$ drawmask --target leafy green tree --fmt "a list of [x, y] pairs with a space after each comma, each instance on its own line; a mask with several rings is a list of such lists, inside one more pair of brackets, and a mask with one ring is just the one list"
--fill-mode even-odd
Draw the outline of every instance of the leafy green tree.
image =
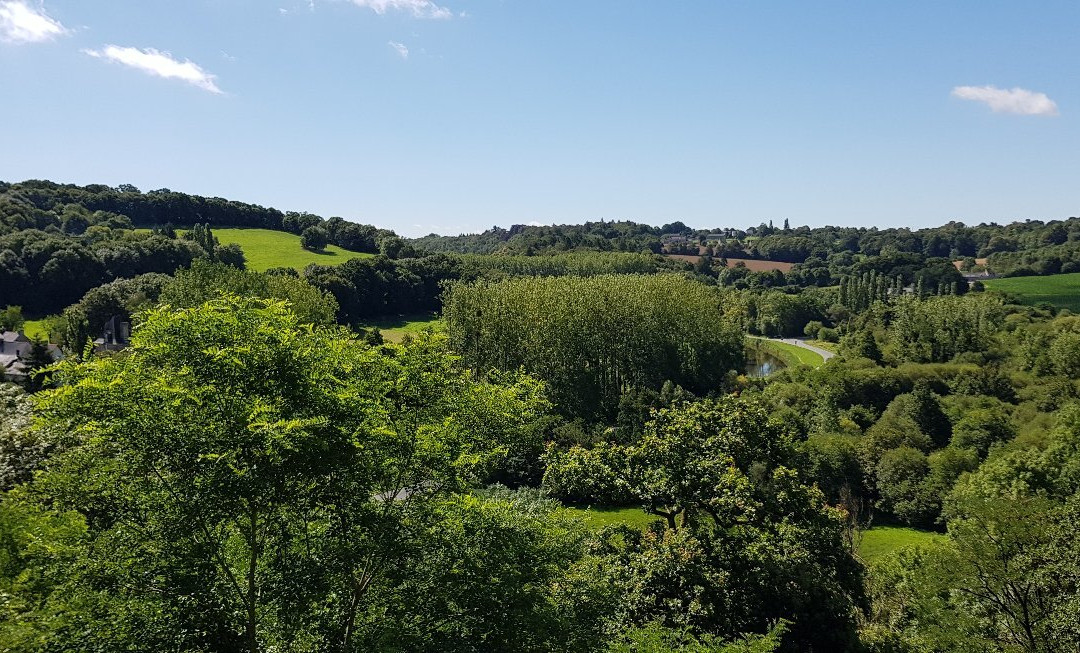
[[21, 330], [25, 321], [22, 312], [22, 307], [9, 305], [0, 311], [0, 331], [16, 331]]
[[165, 285], [160, 292], [160, 303], [180, 308], [192, 308], [225, 294], [266, 299], [275, 299], [289, 302], [290, 308], [304, 322], [321, 325], [330, 325], [336, 321], [337, 303], [330, 294], [317, 289], [304, 280], [292, 275], [268, 274], [238, 269], [224, 264], [196, 260], [189, 269], [178, 271], [173, 281]]
[[1050, 347], [1049, 355], [1054, 368], [1058, 374], [1075, 378], [1080, 377], [1080, 333], [1067, 331], [1055, 337]]
[[876, 467], [876, 484], [881, 497], [880, 507], [889, 512], [905, 523], [923, 523], [928, 520], [930, 510], [923, 492], [923, 482], [929, 471], [927, 455], [914, 448], [904, 446], [884, 452]]
[[323, 227], [315, 226], [310, 226], [303, 230], [301, 234], [301, 244], [302, 248], [318, 251], [324, 250], [329, 242], [329, 235]]
[[1012, 440], [1016, 433], [1007, 414], [1000, 408], [988, 407], [968, 411], [953, 425], [951, 444], [959, 448], [968, 448], [977, 452], [980, 457], [985, 457], [992, 445]]
[[824, 493], [830, 504], [836, 505], [841, 501], [845, 488], [858, 495], [865, 495], [864, 484], [865, 473], [862, 468], [859, 457], [858, 436], [834, 434], [814, 434], [799, 446], [807, 460], [806, 473]]
[[851, 332], [840, 340], [840, 354], [849, 359], [864, 358], [877, 362], [882, 361], [882, 354], [872, 331], [864, 329], [860, 329]]
[[[1080, 644], [1080, 627], [1076, 609], [1080, 592], [1080, 557], [1075, 536], [1075, 520], [1080, 513], [1076, 495], [1080, 482], [1076, 462], [1080, 447], [1080, 408], [1074, 404], [1063, 409], [1047, 441], [1036, 447], [996, 448], [977, 470], [961, 477], [945, 503], [949, 540], [928, 549], [900, 552], [875, 565], [870, 574], [873, 603], [871, 638], [898, 648], [882, 650], [1001, 651], [1040, 653], [1076, 649]], [[888, 629], [891, 639], [875, 628]]]
[[[644, 510], [665, 519], [644, 533], [620, 531], [606, 540], [605, 575], [620, 589], [624, 627], [657, 621], [728, 639], [747, 632], [766, 633], [777, 620], [791, 620], [792, 630], [784, 645], [843, 650], [853, 644], [853, 616], [862, 599], [860, 571], [844, 544], [842, 515], [824, 505], [824, 497], [817, 488], [804, 484], [791, 466], [795, 454], [789, 436], [768, 418], [760, 403], [728, 397], [674, 406], [657, 412], [638, 443], [624, 446], [606, 445], [579, 451], [575, 457], [549, 459], [548, 474], [565, 474], [560, 467], [593, 468], [599, 483], [612, 483], [626, 490]], [[798, 583], [798, 593], [779, 589]]]
[[[552, 618], [573, 613], [552, 591], [567, 586], [550, 580], [583, 553], [564, 519], [514, 517], [506, 503], [472, 504], [466, 494], [519, 439], [527, 437], [546, 408], [539, 384], [523, 376], [506, 385], [473, 382], [434, 335], [372, 350], [342, 331], [304, 326], [280, 301], [224, 298], [193, 309], [148, 311], [127, 355], [62, 365], [57, 389], [45, 393], [39, 407], [43, 423], [70, 428], [79, 443], [57, 455], [27, 490], [27, 506], [38, 505], [44, 516], [80, 513], [86, 524], [85, 541], [47, 593], [16, 620], [51, 648], [90, 650], [373, 650], [393, 644], [401, 650], [429, 650], [430, 641], [455, 642], [456, 650], [473, 650], [490, 634], [510, 650], [543, 650], [568, 637]], [[481, 555], [485, 538], [506, 563], [491, 566], [507, 580], [496, 584], [475, 559], [470, 574], [456, 575], [464, 556]], [[504, 625], [492, 606], [516, 606]], [[519, 555], [532, 569], [510, 570]]]
[[659, 391], [668, 380], [699, 396], [723, 387], [731, 370], [742, 367], [744, 351], [743, 335], [734, 322], [719, 315], [720, 299], [714, 289], [677, 275], [603, 275], [586, 277], [526, 277], [453, 284], [446, 299], [444, 313], [451, 342], [468, 366], [478, 371], [524, 369], [546, 382], [556, 407], [568, 418], [614, 421], [622, 394], [631, 387]]

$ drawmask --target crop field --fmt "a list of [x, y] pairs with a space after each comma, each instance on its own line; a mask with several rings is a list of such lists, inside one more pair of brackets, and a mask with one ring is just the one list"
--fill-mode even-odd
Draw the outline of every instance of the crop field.
[[859, 557], [867, 563], [898, 549], [923, 544], [928, 544], [945, 538], [943, 534], [910, 528], [887, 526], [879, 526], [867, 530], [862, 533], [862, 539], [859, 546]]
[[815, 352], [792, 344], [754, 337], [752, 345], [761, 349], [781, 360], [785, 365], [790, 367], [801, 364], [817, 367], [824, 363], [823, 357]]
[[430, 326], [436, 330], [440, 330], [444, 324], [439, 316], [432, 314], [413, 314], [384, 318], [359, 325], [364, 328], [378, 328], [385, 340], [392, 342], [401, 342], [404, 337], [409, 334], [415, 334]]
[[[735, 258], [727, 258], [727, 267], [731, 268], [735, 267], [739, 263], [743, 263], [750, 271], [755, 272], [778, 270], [785, 273], [789, 272], [794, 267], [792, 263], [776, 261]], [[693, 264], [701, 257], [692, 255], [681, 255], [671, 254], [666, 257], [687, 262]]]
[[1003, 278], [987, 280], [983, 282], [988, 289], [1010, 293], [1018, 297], [1022, 303], [1030, 305], [1046, 302], [1062, 308], [1066, 308], [1076, 313], [1080, 313], [1080, 273], [1070, 273], [1057, 275]]

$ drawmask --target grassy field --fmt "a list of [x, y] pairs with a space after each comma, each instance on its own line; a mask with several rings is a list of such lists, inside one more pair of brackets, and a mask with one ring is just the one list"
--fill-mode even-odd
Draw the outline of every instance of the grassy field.
[[838, 353], [839, 345], [838, 343], [823, 341], [824, 340], [809, 339], [806, 340], [807, 344], [829, 351], [833, 353]]
[[381, 319], [360, 325], [364, 328], [378, 328], [386, 341], [399, 342], [408, 334], [415, 334], [429, 326], [439, 330], [444, 322], [435, 314], [413, 314]]
[[[859, 548], [859, 557], [865, 562], [871, 562], [876, 559], [898, 549], [923, 544], [927, 544], [946, 538], [942, 534], [902, 527], [878, 526], [863, 532]], [[643, 529], [649, 524], [660, 518], [649, 514], [638, 508], [594, 508], [567, 508], [584, 517], [589, 528], [596, 530], [611, 525], [622, 524], [636, 528]]]
[[875, 559], [901, 548], [922, 544], [926, 544], [945, 538], [942, 534], [901, 527], [879, 526], [867, 530], [862, 533], [862, 538], [859, 548], [859, 556], [866, 562], [871, 562]]
[[47, 339], [49, 334], [46, 332], [43, 320], [27, 320], [24, 325], [22, 330], [25, 335], [32, 338], [36, 335], [41, 337]]
[[352, 258], [364, 258], [373, 256], [372, 254], [351, 252], [332, 245], [327, 246], [325, 252], [315, 252], [301, 248], [299, 236], [290, 233], [263, 229], [220, 229], [214, 228], [213, 233], [222, 244], [238, 244], [244, 252], [248, 269], [262, 271], [276, 267], [285, 267], [302, 269], [311, 263], [326, 265], [336, 265]]
[[652, 522], [660, 518], [654, 515], [649, 514], [638, 508], [617, 508], [596, 507], [588, 509], [576, 508], [567, 508], [584, 517], [589, 528], [596, 530], [611, 525], [623, 524], [636, 528], [643, 529]]
[[311, 263], [326, 265], [337, 265], [353, 258], [372, 258], [373, 254], [348, 251], [330, 244], [323, 252], [314, 252], [300, 247], [300, 236], [276, 230], [236, 228], [214, 228], [212, 232], [222, 245], [239, 244], [245, 255], [247, 268], [256, 271], [264, 271], [271, 268], [280, 267], [293, 268], [299, 270]]
[[1010, 293], [1019, 297], [1022, 303], [1032, 305], [1045, 302], [1080, 313], [1080, 273], [1073, 273], [1047, 276], [1020, 277], [991, 279], [983, 282], [988, 289]]
[[817, 367], [824, 363], [822, 356], [810, 350], [786, 343], [770, 340], [763, 338], [754, 337], [754, 346], [758, 347], [779, 359], [788, 367], [801, 364]]

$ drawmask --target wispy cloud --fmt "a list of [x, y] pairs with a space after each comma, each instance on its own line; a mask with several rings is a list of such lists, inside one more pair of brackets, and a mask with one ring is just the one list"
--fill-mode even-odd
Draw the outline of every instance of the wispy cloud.
[[453, 17], [453, 13], [450, 9], [441, 6], [430, 0], [349, 0], [354, 4], [360, 7], [368, 8], [378, 14], [385, 14], [388, 10], [408, 12], [415, 18], [430, 19], [449, 19]]
[[61, 23], [50, 17], [42, 9], [38, 10], [30, 7], [24, 0], [1, 0], [0, 5], [0, 40], [17, 43], [30, 43], [47, 41], [69, 32]]
[[393, 41], [389, 41], [389, 45], [404, 59], [408, 59], [409, 55], [409, 50], [407, 46], [401, 43]]
[[957, 86], [952, 89], [952, 96], [960, 99], [977, 101], [985, 103], [995, 112], [1028, 115], [1055, 116], [1059, 114], [1056, 103], [1045, 94], [1020, 88], [1002, 89], [992, 86]]
[[179, 61], [168, 53], [149, 48], [145, 49], [107, 45], [101, 50], [82, 50], [88, 55], [123, 64], [153, 75], [169, 79], [177, 79], [214, 93], [222, 93], [215, 81], [216, 77], [189, 60]]

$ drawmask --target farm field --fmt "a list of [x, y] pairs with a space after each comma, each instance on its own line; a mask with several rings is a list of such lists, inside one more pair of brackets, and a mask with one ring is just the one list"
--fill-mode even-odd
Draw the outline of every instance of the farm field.
[[1060, 275], [1001, 278], [983, 281], [987, 289], [1015, 294], [1025, 304], [1033, 305], [1043, 302], [1047, 302], [1059, 307], [1068, 309], [1076, 313], [1080, 313], [1080, 272]]
[[[735, 258], [727, 258], [727, 267], [732, 268], [741, 262], [751, 271], [756, 272], [778, 270], [785, 273], [789, 272], [792, 268], [794, 264], [786, 262], [762, 260]], [[688, 255], [669, 254], [665, 257], [684, 261], [692, 264], [697, 262], [700, 256]]]
[[824, 360], [822, 356], [810, 350], [794, 345], [753, 336], [754, 346], [759, 347], [779, 359], [788, 367], [801, 364], [817, 367], [823, 364]]
[[392, 342], [401, 342], [404, 337], [409, 334], [415, 334], [430, 326], [437, 330], [442, 327], [443, 321], [435, 314], [410, 314], [368, 322], [359, 326], [366, 328], [378, 328], [385, 340]]
[[895, 550], [921, 544], [928, 544], [945, 538], [943, 534], [927, 531], [923, 531], [911, 528], [887, 526], [880, 526], [871, 528], [863, 532], [858, 553], [860, 558], [866, 562], [870, 562]]

